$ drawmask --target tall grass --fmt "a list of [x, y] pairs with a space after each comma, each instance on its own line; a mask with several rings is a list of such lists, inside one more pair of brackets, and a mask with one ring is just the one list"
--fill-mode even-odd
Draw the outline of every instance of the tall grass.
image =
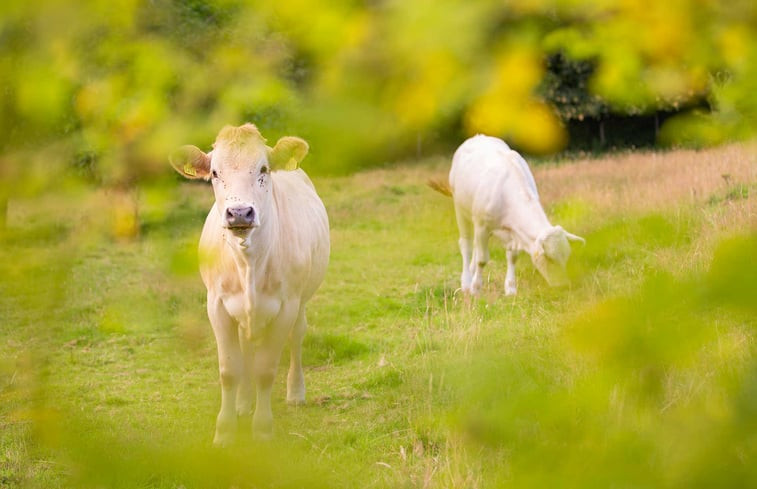
[[251, 442], [249, 424], [241, 423], [237, 445], [224, 451], [209, 448], [219, 396], [215, 347], [204, 310], [204, 292], [196, 272], [196, 241], [213, 195], [203, 184], [157, 182], [140, 190], [141, 239], [125, 242], [112, 237], [105, 194], [67, 186], [54, 194], [10, 202], [0, 258], [0, 487], [151, 487], [160, 488], [251, 487], [745, 487], [757, 485], [757, 364], [755, 350], [757, 225], [755, 198], [757, 159], [753, 145], [735, 145], [710, 150], [628, 154], [604, 159], [547, 164], [534, 169], [543, 202], [552, 221], [588, 238], [586, 247], [576, 247], [570, 263], [571, 287], [550, 290], [525, 258], [519, 261], [519, 296], [503, 296], [504, 252], [495, 245], [482, 297], [473, 300], [459, 294], [457, 237], [451, 201], [424, 186], [429, 177], [443, 177], [449, 164], [443, 159], [315, 181], [332, 219], [332, 259], [326, 281], [310, 305], [305, 357], [308, 405], [285, 406], [283, 368], [274, 391], [275, 440], [265, 445]]

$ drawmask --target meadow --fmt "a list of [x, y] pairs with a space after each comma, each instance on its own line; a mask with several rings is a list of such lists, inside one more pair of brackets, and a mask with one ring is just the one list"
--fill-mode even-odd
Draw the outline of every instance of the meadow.
[[586, 238], [586, 246], [573, 246], [570, 287], [550, 289], [524, 255], [518, 262], [519, 295], [504, 297], [505, 255], [494, 242], [483, 293], [474, 299], [458, 292], [460, 263], [452, 202], [426, 186], [429, 178], [445, 178], [449, 160], [441, 157], [343, 176], [313, 179], [331, 218], [332, 256], [326, 280], [311, 302], [304, 356], [308, 403], [294, 408], [285, 404], [286, 352], [274, 389], [275, 438], [267, 443], [252, 442], [248, 423], [241, 423], [237, 444], [225, 450], [210, 447], [220, 398], [215, 345], [204, 308], [205, 293], [197, 271], [196, 247], [202, 224], [213, 199], [210, 187], [169, 177], [142, 186], [139, 193], [140, 237], [132, 240], [113, 239], [112, 194], [63, 179], [56, 192], [9, 202], [0, 255], [0, 488], [260, 488], [708, 487], [757, 487], [757, 200], [757, 146], [747, 142], [704, 150], [642, 152], [541, 162], [533, 167], [543, 204], [552, 222]]

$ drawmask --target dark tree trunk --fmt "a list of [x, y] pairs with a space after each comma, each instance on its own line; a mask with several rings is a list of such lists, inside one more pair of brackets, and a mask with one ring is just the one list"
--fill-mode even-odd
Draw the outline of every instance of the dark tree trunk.
[[138, 204], [138, 192], [136, 188], [124, 186], [112, 188], [108, 190], [109, 198], [111, 205], [111, 216], [110, 229], [112, 236], [120, 240], [133, 240], [139, 238], [140, 228], [140, 224]]
[[659, 112], [655, 112], [654, 120], [655, 126], [655, 134], [654, 132], [655, 138], [655, 143], [657, 140], [658, 136], [660, 127], [659, 116]]

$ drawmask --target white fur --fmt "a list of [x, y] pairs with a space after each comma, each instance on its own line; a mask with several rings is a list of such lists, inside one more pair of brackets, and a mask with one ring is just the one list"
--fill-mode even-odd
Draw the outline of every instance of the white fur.
[[479, 134], [467, 140], [455, 151], [449, 176], [449, 183], [453, 198], [460, 235], [459, 243], [463, 264], [461, 278], [462, 291], [477, 294], [480, 290], [483, 280], [483, 269], [489, 259], [488, 242], [491, 235], [498, 237], [507, 248], [507, 273], [505, 283], [505, 294], [514, 295], [517, 290], [514, 270], [517, 253], [523, 251], [529, 253], [536, 267], [550, 284], [557, 285], [565, 282], [564, 271], [570, 251], [568, 240], [584, 240], [550, 223], [541, 205], [534, 179], [525, 160], [500, 139]]
[[[221, 407], [217, 419], [214, 444], [229, 445], [236, 430], [238, 416], [252, 413], [253, 392], [256, 398], [252, 432], [259, 437], [272, 436], [271, 389], [283, 348], [288, 340], [290, 345], [290, 365], [287, 380], [287, 402], [304, 403], [305, 387], [301, 361], [301, 347], [306, 328], [305, 305], [323, 280], [329, 257], [329, 225], [325, 208], [308, 176], [301, 169], [271, 171], [269, 160], [274, 151], [253, 137], [250, 143], [232, 145], [219, 138], [210, 157], [210, 171], [217, 171], [218, 177], [212, 177], [216, 201], [207, 216], [200, 241], [200, 272], [207, 291], [207, 311], [216, 338], [222, 391]], [[249, 231], [232, 230], [225, 226], [224, 213], [228, 205], [251, 205], [255, 211], [255, 226]]]

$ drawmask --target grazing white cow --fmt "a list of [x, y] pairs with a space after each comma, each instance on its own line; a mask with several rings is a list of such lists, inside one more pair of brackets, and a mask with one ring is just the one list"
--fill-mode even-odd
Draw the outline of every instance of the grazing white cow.
[[515, 276], [515, 260], [520, 250], [529, 253], [536, 268], [551, 285], [561, 285], [567, 282], [565, 267], [571, 251], [568, 240], [586, 242], [583, 238], [567, 232], [559, 226], [552, 226], [542, 208], [534, 179], [525, 160], [500, 139], [483, 135], [477, 135], [465, 141], [455, 152], [449, 176], [449, 188], [436, 184], [431, 186], [453, 197], [460, 235], [459, 244], [463, 262], [461, 278], [462, 291], [477, 294], [482, 286], [483, 269], [489, 259], [488, 242], [491, 235], [498, 237], [506, 247], [507, 267], [505, 286], [505, 295], [514, 295], [517, 290]]
[[305, 402], [305, 387], [301, 361], [301, 347], [306, 328], [305, 306], [322, 281], [326, 271], [330, 251], [328, 218], [323, 204], [306, 174], [296, 167], [308, 152], [307, 142], [295, 137], [283, 137], [271, 149], [254, 125], [246, 124], [240, 127], [227, 126], [221, 130], [209, 154], [193, 146], [183, 146], [170, 156], [171, 165], [186, 178], [211, 180], [216, 200], [206, 219], [200, 240], [200, 272], [207, 291], [207, 311], [217, 342], [222, 398], [216, 425], [214, 445], [228, 445], [236, 430], [238, 416], [252, 412], [253, 380], [256, 388], [256, 403], [253, 418], [253, 432], [256, 437], [266, 438], [272, 435], [271, 389], [284, 344], [289, 340], [291, 355], [287, 383], [287, 402], [297, 404]]

